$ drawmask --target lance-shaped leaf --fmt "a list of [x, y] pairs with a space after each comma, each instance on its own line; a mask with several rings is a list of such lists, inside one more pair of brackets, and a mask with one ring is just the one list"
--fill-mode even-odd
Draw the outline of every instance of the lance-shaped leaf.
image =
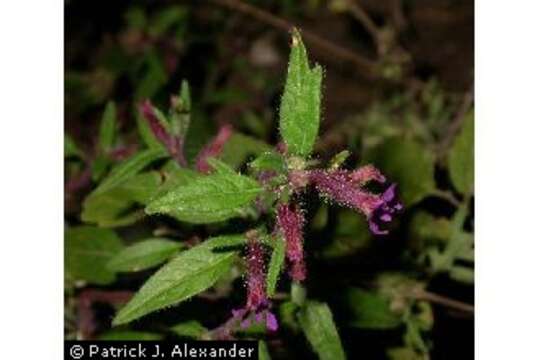
[[171, 131], [175, 136], [183, 139], [186, 135], [190, 125], [191, 119], [191, 98], [189, 85], [187, 81], [183, 80], [181, 84], [181, 88], [178, 96], [173, 96], [171, 99], [171, 106], [169, 114], [169, 118], [171, 119]]
[[412, 205], [430, 194], [435, 188], [434, 171], [435, 173], [435, 158], [433, 153], [417, 142], [397, 137], [392, 137], [366, 153], [366, 161], [377, 165], [388, 178], [399, 185], [400, 196], [407, 207]]
[[276, 152], [270, 151], [263, 153], [260, 155], [250, 163], [250, 167], [256, 171], [274, 171], [279, 174], [285, 172], [287, 168], [286, 162], [282, 155]]
[[232, 246], [241, 244], [245, 240], [243, 235], [232, 235], [228, 236], [222, 236], [210, 239], [199, 245], [181, 253], [152, 276], [135, 295], [129, 303], [121, 309], [113, 321], [113, 325], [120, 325], [134, 320], [154, 311], [177, 304], [209, 288], [223, 275], [229, 272], [233, 264], [237, 251]]
[[271, 356], [270, 356], [268, 348], [266, 344], [263, 340], [259, 340], [258, 344], [259, 360], [271, 360]]
[[[168, 169], [165, 167], [161, 170], [164, 175], [165, 179], [162, 185], [158, 188], [157, 196], [162, 196], [174, 189], [180, 186], [183, 186], [192, 182], [196, 179], [202, 176], [200, 173], [194, 171], [187, 168], [175, 168], [171, 167]], [[176, 163], [173, 164], [177, 165]]]
[[183, 322], [172, 326], [169, 330], [175, 334], [180, 337], [186, 337], [196, 339], [200, 339], [204, 334], [208, 332], [208, 329], [206, 328], [199, 322], [194, 320]]
[[143, 270], [153, 267], [167, 260], [177, 253], [183, 246], [183, 244], [172, 240], [161, 238], [154, 238], [150, 239], [144, 240], [125, 248], [117, 254], [108, 262], [107, 267], [114, 272], [131, 272]]
[[187, 185], [172, 190], [163, 196], [157, 198], [148, 205], [145, 210], [149, 214], [166, 214], [174, 217], [179, 220], [194, 223], [209, 223], [222, 221], [237, 216], [239, 212], [253, 201], [262, 190], [256, 181], [248, 177], [234, 173], [219, 173], [214, 174], [196, 179]]
[[280, 115], [280, 132], [290, 154], [305, 156], [309, 155], [312, 150], [314, 143], [318, 133], [320, 118], [321, 87], [322, 77], [322, 68], [318, 65], [310, 69], [306, 50], [302, 42], [301, 37], [298, 31], [294, 30], [292, 36], [292, 43], [287, 76], [284, 92], [281, 100]]
[[285, 257], [285, 240], [280, 236], [275, 238], [274, 243], [274, 247], [269, 265], [266, 282], [266, 291], [268, 296], [272, 298], [275, 293], [276, 285], [284, 263]]
[[159, 171], [150, 171], [141, 173], [133, 176], [116, 186], [103, 192], [90, 194], [84, 201], [81, 216], [82, 221], [88, 223], [94, 223], [101, 227], [110, 227], [125, 226], [133, 223], [145, 216], [142, 205], [146, 205], [155, 197], [163, 195], [173, 188], [187, 183], [200, 175], [191, 170], [177, 167], [179, 166], [171, 160], [172, 166], [165, 166]]
[[106, 106], [103, 114], [100, 126], [99, 135], [99, 147], [100, 151], [104, 154], [111, 150], [111, 149], [114, 144], [116, 129], [116, 107], [114, 102], [109, 101]]
[[309, 342], [321, 360], [340, 360], [346, 358], [338, 333], [333, 320], [332, 314], [329, 308], [326, 304], [313, 301], [308, 301], [298, 315], [300, 324]]
[[162, 149], [152, 149], [150, 150], [145, 150], [138, 153], [124, 161], [114, 168], [108, 176], [93, 193], [94, 194], [102, 193], [115, 187], [121, 184], [135, 175], [152, 163], [157, 160], [167, 156], [166, 152]]
[[69, 227], [65, 232], [65, 265], [67, 277], [76, 281], [80, 280], [95, 284], [103, 285], [108, 284], [114, 281], [115, 276], [113, 272], [106, 268], [105, 264], [116, 254], [120, 251], [123, 246], [121, 240], [114, 231], [90, 226]]
[[449, 274], [450, 277], [455, 280], [461, 282], [468, 284], [474, 284], [474, 269], [472, 268], [467, 267], [458, 265], [455, 265], [450, 269]]
[[152, 130], [148, 122], [145, 118], [140, 111], [137, 111], [136, 119], [138, 132], [142, 140], [146, 145], [149, 149], [165, 149], [164, 145], [157, 139]]
[[251, 156], [256, 156], [266, 151], [270, 151], [271, 147], [264, 142], [249, 136], [238, 133], [233, 133], [226, 143], [224, 145], [221, 154], [219, 154], [219, 158], [234, 168], [238, 168]]
[[161, 176], [156, 170], [135, 175], [124, 182], [104, 192], [90, 194], [84, 201], [81, 216], [81, 220], [88, 223], [95, 223], [102, 227], [120, 225], [130, 219], [134, 222], [141, 216], [125, 217], [134, 207], [136, 203], [140, 203], [144, 204], [158, 192], [161, 181]]
[[468, 194], [473, 190], [474, 174], [474, 127], [473, 112], [471, 111], [466, 117], [461, 132], [456, 138], [452, 147], [450, 150], [448, 160], [448, 165], [450, 177], [456, 189], [463, 194]]
[[346, 291], [345, 296], [347, 304], [350, 309], [350, 325], [354, 327], [370, 329], [385, 329], [394, 328], [398, 326], [402, 323], [401, 318], [401, 314], [392, 311], [390, 307], [390, 300], [382, 295], [374, 292], [371, 292], [356, 288], [351, 288]]
[[170, 125], [168, 120], [162, 112], [157, 108], [152, 105], [151, 101], [148, 99], [141, 103], [139, 109], [145, 119], [148, 123], [153, 134], [157, 139], [167, 147], [169, 147], [172, 138]]

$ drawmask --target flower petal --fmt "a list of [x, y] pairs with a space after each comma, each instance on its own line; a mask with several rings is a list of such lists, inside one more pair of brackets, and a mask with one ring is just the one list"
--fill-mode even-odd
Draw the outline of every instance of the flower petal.
[[268, 330], [273, 331], [277, 331], [278, 327], [278, 323], [277, 319], [275, 315], [269, 311], [266, 314], [266, 326]]
[[388, 230], [380, 230], [379, 225], [374, 222], [370, 220], [369, 223], [369, 227], [372, 233], [376, 235], [384, 235], [388, 234]]

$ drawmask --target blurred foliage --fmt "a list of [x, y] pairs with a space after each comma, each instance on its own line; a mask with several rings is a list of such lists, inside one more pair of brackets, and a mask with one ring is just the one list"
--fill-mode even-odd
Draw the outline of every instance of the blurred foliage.
[[[309, 277], [307, 303], [301, 288], [286, 293], [278, 270], [273, 281], [281, 329], [269, 340], [261, 329], [250, 329], [242, 336], [259, 339], [261, 358], [349, 358], [438, 359], [446, 349], [459, 358], [472, 357], [472, 348], [458, 344], [473, 334], [472, 315], [433, 298], [432, 293], [467, 303], [473, 301], [474, 263], [474, 107], [465, 100], [470, 94], [470, 83], [457, 87], [448, 83], [447, 65], [439, 63], [440, 37], [459, 43], [460, 29], [455, 31], [468, 7], [460, 3], [441, 5], [405, 0], [401, 7], [410, 24], [398, 27], [390, 2], [359, 1], [388, 35], [378, 46], [342, 1], [274, 2], [254, 1], [250, 3], [292, 20], [364, 55], [370, 45], [384, 76], [369, 81], [316, 55], [325, 70], [323, 76], [321, 129], [310, 161], [351, 169], [369, 162], [377, 166], [393, 182], [397, 183], [405, 208], [386, 238], [370, 235], [365, 220], [350, 210], [303, 198], [310, 213], [305, 229]], [[166, 263], [160, 271], [177, 265], [173, 262], [202, 240], [220, 234], [242, 233], [257, 214], [256, 206], [243, 208], [239, 218], [222, 215], [215, 224], [193, 225], [162, 216], [148, 217], [143, 210], [153, 199], [202, 177], [196, 171], [178, 166], [168, 155], [136, 108], [142, 99], [151, 98], [169, 121], [175, 116], [170, 95], [186, 99], [184, 79], [190, 84], [189, 119], [182, 118], [186, 125], [185, 150], [191, 167], [198, 153], [224, 123], [232, 123], [236, 130], [218, 157], [228, 167], [235, 170], [286, 172], [287, 164], [274, 148], [279, 104], [287, 66], [286, 34], [254, 20], [212, 5], [165, 1], [154, 4], [140, 1], [115, 4], [101, 21], [102, 7], [73, 0], [66, 2], [65, 139], [65, 216], [66, 338], [80, 337], [84, 333], [76, 305], [84, 289], [137, 291], [159, 265]], [[202, 270], [206, 289], [191, 300], [117, 328], [111, 328], [112, 314], [123, 304], [97, 299], [107, 309], [95, 308], [93, 338], [118, 339], [206, 338], [229, 314], [231, 307], [242, 302], [242, 263], [223, 253], [209, 255], [201, 248], [201, 253], [224, 260]], [[471, 64], [455, 62], [455, 78], [471, 79]], [[169, 299], [201, 291], [183, 283], [190, 289], [173, 289]], [[428, 12], [427, 7], [446, 14], [450, 30]], [[320, 317], [329, 317], [334, 328], [317, 325]], [[433, 25], [434, 40], [425, 39], [425, 26]], [[281, 264], [279, 249], [274, 249], [277, 264]], [[211, 273], [218, 267], [220, 276]]]

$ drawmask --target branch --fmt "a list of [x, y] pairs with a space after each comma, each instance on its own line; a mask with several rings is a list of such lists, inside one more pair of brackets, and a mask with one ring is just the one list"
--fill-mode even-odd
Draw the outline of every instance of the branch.
[[424, 300], [458, 310], [468, 313], [474, 313], [474, 306], [466, 303], [443, 296], [420, 289], [418, 289], [412, 293], [412, 297], [419, 300]]
[[377, 26], [373, 21], [365, 10], [358, 4], [353, 0], [347, 0], [347, 6], [350, 12], [366, 29], [370, 33], [373, 38], [374, 42], [378, 44], [380, 35], [379, 30]]
[[[334, 58], [352, 63], [367, 77], [373, 79], [377, 77], [377, 64], [373, 61], [360, 56], [354, 52], [350, 50], [337, 45], [323, 38], [308, 30], [302, 29], [302, 37], [309, 43], [315, 47], [319, 48], [323, 52], [332, 54]], [[238, 0], [212, 0], [210, 1], [220, 6], [225, 7], [252, 17], [263, 23], [284, 31], [290, 32], [295, 26], [295, 24], [256, 7]]]

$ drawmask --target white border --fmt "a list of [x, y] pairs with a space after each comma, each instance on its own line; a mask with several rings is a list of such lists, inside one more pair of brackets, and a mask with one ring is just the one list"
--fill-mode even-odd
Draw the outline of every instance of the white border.
[[476, 51], [475, 58], [476, 92], [475, 100], [476, 120], [476, 301], [476, 353], [478, 359], [540, 359], [539, 329], [540, 317], [540, 282], [538, 265], [540, 261], [540, 213], [539, 209], [540, 161], [540, 40], [540, 5], [532, 1], [498, 1], [476, 0]]
[[62, 359], [63, 345], [63, 168], [63, 1], [5, 1], [0, 3], [0, 222], [0, 359]]
[[[476, 89], [475, 93], [476, 125], [476, 324], [476, 354], [478, 359], [539, 359], [538, 328], [540, 321], [540, 293], [538, 264], [540, 260], [539, 212], [540, 156], [540, 87], [539, 4], [529, 1], [498, 1], [476, 0]], [[0, 355], [4, 359], [32, 358], [47, 359], [62, 359], [63, 320], [62, 316], [63, 298], [62, 148], [63, 60], [63, 1], [5, 1], [0, 4], [0, 166], [1, 170], [0, 199], [0, 275]]]

